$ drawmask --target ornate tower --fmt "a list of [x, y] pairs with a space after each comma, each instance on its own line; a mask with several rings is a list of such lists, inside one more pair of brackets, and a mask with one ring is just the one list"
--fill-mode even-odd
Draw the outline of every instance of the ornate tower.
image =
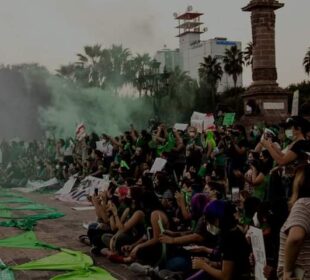
[[253, 82], [244, 95], [244, 99], [245, 115], [243, 120], [246, 120], [248, 116], [263, 121], [278, 121], [286, 117], [288, 112], [288, 97], [289, 93], [280, 88], [277, 83], [276, 55], [275, 52], [275, 23], [276, 21], [275, 10], [281, 8], [285, 5], [276, 0], [251, 0], [249, 4], [241, 10], [251, 12], [251, 17], [253, 44], [253, 57], [252, 74]]

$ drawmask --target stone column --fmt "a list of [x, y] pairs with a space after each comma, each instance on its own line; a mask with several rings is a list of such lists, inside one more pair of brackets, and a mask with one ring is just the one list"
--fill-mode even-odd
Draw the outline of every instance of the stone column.
[[285, 5], [277, 0], [251, 0], [249, 4], [241, 10], [251, 12], [251, 17], [253, 44], [253, 56], [252, 75], [253, 81], [252, 83], [243, 96], [245, 112], [249, 104], [254, 104], [249, 107], [255, 108], [255, 112], [249, 111], [245, 114], [243, 120], [249, 123], [270, 120], [271, 122], [275, 122], [286, 117], [288, 105], [287, 103], [289, 93], [280, 88], [277, 83], [276, 55], [275, 50], [275, 25], [276, 21], [275, 10], [283, 7]]

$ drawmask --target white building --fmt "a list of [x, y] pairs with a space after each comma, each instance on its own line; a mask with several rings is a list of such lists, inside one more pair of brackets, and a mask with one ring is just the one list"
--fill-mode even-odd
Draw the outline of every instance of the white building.
[[163, 72], [166, 67], [167, 72], [168, 71], [171, 71], [175, 69], [177, 67], [181, 67], [180, 62], [180, 53], [179, 49], [172, 50], [167, 48], [165, 45], [163, 49], [156, 52], [155, 57], [154, 57], [156, 61], [160, 62], [160, 69], [159, 69], [161, 73]]
[[[217, 57], [219, 62], [223, 62], [223, 58], [225, 55], [225, 50], [235, 45], [242, 51], [242, 46], [241, 42], [234, 41], [230, 41], [225, 38], [216, 38], [203, 41], [201, 39], [201, 35], [207, 30], [201, 26], [204, 24], [200, 21], [200, 17], [204, 14], [197, 12], [193, 12], [191, 6], [189, 6], [186, 12], [180, 15], [175, 14], [175, 17], [178, 22], [178, 26], [176, 27], [179, 31], [178, 37], [179, 39], [179, 50], [177, 51], [166, 49], [157, 52], [155, 59], [161, 62], [161, 72], [166, 65], [170, 65], [169, 61], [165, 59], [166, 55], [165, 54], [169, 52], [174, 52], [177, 58], [179, 54], [179, 64], [181, 69], [187, 72], [194, 79], [199, 80], [199, 75], [198, 70], [200, 67], [200, 63], [204, 62], [204, 58], [210, 55], [213, 57]], [[223, 71], [224, 73], [218, 87], [218, 92], [222, 92], [227, 89], [233, 87], [234, 83], [232, 77], [225, 73], [223, 63], [222, 65]], [[242, 86], [242, 75], [239, 75], [237, 82], [237, 86]]]

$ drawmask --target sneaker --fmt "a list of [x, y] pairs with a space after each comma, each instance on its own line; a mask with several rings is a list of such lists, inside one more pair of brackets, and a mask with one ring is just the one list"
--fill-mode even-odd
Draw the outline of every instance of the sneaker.
[[157, 276], [160, 278], [158, 279], [167, 280], [182, 280], [183, 278], [183, 276], [181, 272], [174, 272], [164, 269], [165, 270], [160, 270], [157, 274]]
[[132, 263], [129, 267], [130, 270], [138, 274], [139, 274], [147, 276], [151, 274], [151, 273], [155, 271], [154, 270], [151, 266], [147, 265], [143, 265], [139, 263]]

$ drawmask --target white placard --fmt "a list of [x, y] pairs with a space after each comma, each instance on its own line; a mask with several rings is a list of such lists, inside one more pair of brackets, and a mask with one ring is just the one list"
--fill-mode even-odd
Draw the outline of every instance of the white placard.
[[154, 173], [162, 171], [165, 166], [167, 162], [168, 161], [162, 158], [156, 158], [154, 163], [150, 171], [150, 173], [151, 173], [155, 174]]
[[215, 118], [214, 120], [214, 115], [212, 114], [209, 114], [205, 115], [203, 127], [204, 127], [204, 130], [206, 130], [211, 127], [214, 126]]
[[191, 126], [196, 128], [199, 133], [202, 133], [203, 131], [203, 125], [204, 121], [202, 120], [192, 119], [191, 122]]
[[97, 151], [103, 152], [104, 150], [103, 146], [104, 142], [105, 141], [100, 140], [102, 141], [97, 141], [96, 144], [96, 150], [99, 150]]
[[191, 120], [204, 120], [204, 119], [206, 116], [206, 114], [194, 111], [191, 117]]
[[284, 110], [284, 102], [264, 102], [263, 104], [263, 108], [266, 110]]
[[181, 131], [185, 131], [188, 127], [188, 124], [178, 123], [177, 122], [174, 126], [174, 129]]
[[299, 92], [298, 90], [294, 92], [292, 104], [292, 108], [291, 115], [294, 116], [298, 116], [299, 110]]
[[253, 253], [255, 260], [255, 279], [260, 280], [265, 280], [264, 273], [264, 268], [266, 264], [266, 257], [265, 248], [262, 230], [261, 229], [250, 226], [249, 232], [251, 240], [251, 242]]

